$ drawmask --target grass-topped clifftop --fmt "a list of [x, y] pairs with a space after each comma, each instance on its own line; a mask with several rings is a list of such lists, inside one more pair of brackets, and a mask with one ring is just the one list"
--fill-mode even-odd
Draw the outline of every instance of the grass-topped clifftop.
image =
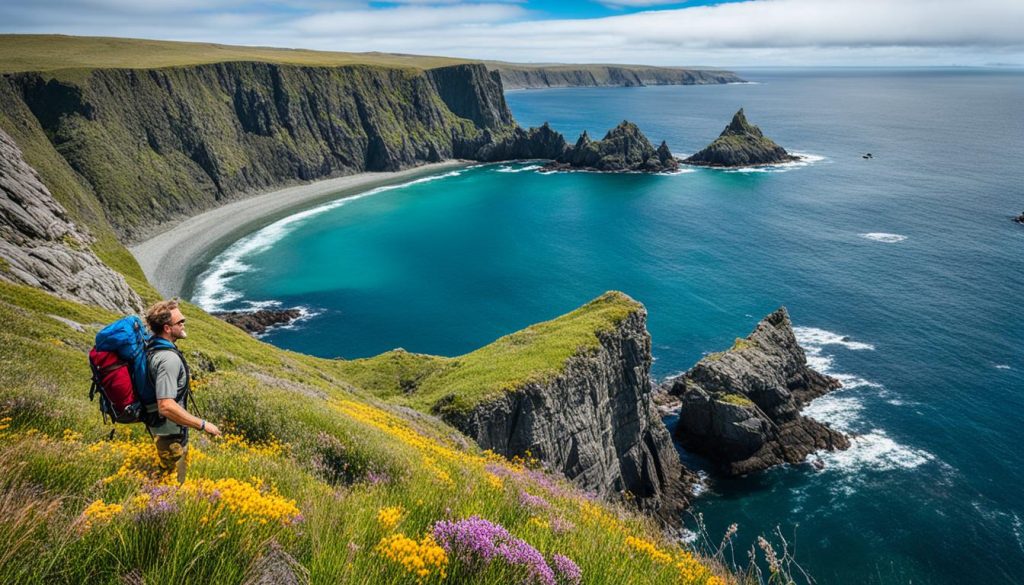
[[[112, 440], [88, 394], [89, 373], [85, 355], [98, 328], [118, 315], [60, 299], [30, 287], [0, 283], [0, 537], [6, 544], [0, 555], [0, 583], [232, 583], [283, 572], [317, 583], [726, 583], [732, 578], [712, 564], [664, 538], [650, 519], [593, 499], [543, 471], [481, 451], [438, 419], [379, 402], [361, 387], [418, 367], [441, 365], [435, 384], [498, 387], [560, 362], [562, 356], [596, 341], [595, 332], [611, 326], [638, 306], [622, 294], [609, 294], [570, 314], [504, 338], [469, 355], [453, 359], [406, 355], [397, 367], [386, 369], [392, 353], [359, 364], [309, 357], [272, 347], [188, 305], [188, 338], [178, 343], [193, 366], [195, 393], [203, 415], [229, 430], [226, 440], [192, 434], [189, 479], [178, 488], [157, 472], [151, 440], [139, 426], [119, 426]], [[488, 560], [478, 552], [497, 544], [508, 551]]]
[[646, 310], [642, 305], [621, 292], [610, 291], [572, 312], [503, 337], [473, 352], [454, 358], [443, 358], [408, 353], [400, 350], [385, 353], [375, 357], [345, 362], [340, 366], [349, 377], [381, 398], [426, 412], [435, 412], [442, 404], [446, 412], [464, 413], [481, 403], [530, 383], [548, 381], [561, 373], [567, 360], [574, 356], [597, 348], [600, 343], [599, 334], [612, 332], [629, 314]]
[[9, 35], [0, 35], [0, 72], [51, 71], [65, 69], [123, 68], [161, 68], [238, 61], [252, 61], [295, 65], [328, 67], [357, 64], [424, 69], [471, 62], [465, 59], [372, 52], [357, 53], [321, 51], [267, 47], [250, 47], [203, 43], [103, 37], [88, 37], [57, 35]]

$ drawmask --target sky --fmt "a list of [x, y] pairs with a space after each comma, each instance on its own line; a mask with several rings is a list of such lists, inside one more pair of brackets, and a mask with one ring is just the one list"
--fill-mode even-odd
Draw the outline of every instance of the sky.
[[622, 63], [687, 66], [871, 66], [1024, 65], [1024, 0], [733, 0], [721, 2], [654, 0], [482, 0], [476, 3], [453, 0], [300, 0], [295, 2], [223, 0], [0, 0], [0, 33], [51, 33], [210, 42], [227, 44], [346, 51], [379, 51], [521, 62]]

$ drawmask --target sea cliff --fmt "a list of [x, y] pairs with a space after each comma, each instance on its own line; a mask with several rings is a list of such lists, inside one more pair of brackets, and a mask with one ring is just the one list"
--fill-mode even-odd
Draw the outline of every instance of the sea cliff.
[[569, 87], [633, 87], [657, 85], [696, 85], [734, 83], [742, 83], [742, 79], [733, 72], [723, 70], [619, 65], [531, 65], [507, 63], [487, 63], [498, 72], [506, 89], [564, 88]]

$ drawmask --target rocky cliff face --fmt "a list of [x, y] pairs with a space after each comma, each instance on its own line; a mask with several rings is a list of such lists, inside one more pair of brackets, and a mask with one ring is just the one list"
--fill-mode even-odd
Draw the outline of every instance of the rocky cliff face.
[[716, 140], [700, 151], [683, 161], [688, 164], [717, 167], [739, 167], [781, 163], [799, 160], [769, 138], [765, 137], [759, 128], [746, 120], [742, 107]]
[[646, 328], [646, 311], [641, 307], [624, 319], [615, 331], [600, 335], [600, 346], [596, 351], [581, 353], [569, 359], [562, 373], [548, 383], [529, 383], [515, 391], [476, 407], [468, 415], [448, 415], [449, 422], [477, 441], [480, 446], [509, 457], [530, 453], [583, 488], [607, 497], [629, 492], [641, 508], [672, 524], [678, 524], [693, 478], [682, 465], [669, 434], [650, 400], [651, 340]]
[[565, 151], [562, 156], [545, 167], [552, 170], [569, 169], [580, 169], [610, 172], [637, 171], [644, 172], [664, 172], [678, 170], [679, 163], [672, 155], [664, 141], [656, 150], [636, 125], [628, 121], [624, 121], [615, 128], [609, 131], [601, 141], [592, 141], [585, 131], [573, 147]]
[[808, 401], [841, 386], [840, 382], [807, 367], [806, 357], [797, 342], [786, 310], [781, 308], [760, 322], [747, 339], [740, 339], [727, 351], [707, 356], [681, 377], [669, 382], [669, 393], [680, 397], [682, 403], [676, 435], [685, 448], [709, 457], [727, 474], [738, 475], [762, 470], [781, 463], [799, 463], [809, 454], [819, 449], [844, 449], [849, 447], [848, 437], [823, 424], [802, 416], [799, 411]]
[[507, 89], [570, 87], [624, 87], [658, 85], [694, 85], [735, 83], [744, 81], [735, 74], [728, 71], [657, 67], [588, 65], [542, 66], [526, 66], [504, 63], [492, 63], [491, 67], [500, 74], [503, 85]]
[[515, 128], [497, 77], [480, 65], [467, 64], [428, 71], [365, 66], [307, 67], [251, 62], [237, 62], [162, 69], [96, 69], [57, 79], [35, 74], [15, 74], [2, 79], [29, 108], [55, 149], [92, 188], [122, 240], [137, 241], [164, 223], [207, 209], [226, 199], [299, 181], [364, 171], [388, 171], [449, 158], [478, 158], [478, 150], [509, 135]]
[[142, 310], [142, 301], [126, 282], [123, 276], [104, 265], [88, 248], [94, 240], [86, 231], [70, 221], [64, 208], [54, 199], [37, 174], [25, 161], [20, 150], [6, 133], [0, 130], [0, 280], [35, 286], [64, 298], [97, 305], [120, 313], [135, 313]]

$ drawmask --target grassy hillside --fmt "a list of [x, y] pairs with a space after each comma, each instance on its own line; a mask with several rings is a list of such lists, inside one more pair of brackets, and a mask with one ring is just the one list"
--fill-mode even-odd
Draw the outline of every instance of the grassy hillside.
[[[727, 578], [688, 551], [664, 540], [650, 520], [592, 499], [523, 461], [510, 462], [481, 451], [436, 419], [378, 402], [354, 384], [352, 364], [303, 356], [269, 346], [189, 306], [189, 338], [180, 343], [196, 370], [195, 392], [205, 417], [224, 422], [230, 433], [224, 441], [193, 435], [189, 480], [177, 489], [156, 471], [150, 439], [136, 427], [119, 427], [112, 441], [87, 393], [89, 375], [84, 355], [98, 326], [117, 316], [24, 287], [0, 283], [0, 503], [0, 533], [9, 544], [0, 555], [0, 583], [117, 582], [124, 575], [141, 576], [146, 583], [237, 582], [254, 572], [283, 569], [308, 573], [313, 582], [390, 583], [513, 583], [554, 570], [570, 558], [588, 583], [722, 583]], [[471, 554], [449, 555], [436, 545], [463, 529], [479, 532], [482, 525], [494, 535], [507, 531], [530, 562], [482, 561]], [[578, 311], [572, 320], [602, 322], [608, 301]], [[467, 358], [461, 370], [467, 378], [480, 378], [479, 364]], [[479, 351], [501, 353], [506, 340]], [[507, 376], [485, 373], [495, 387]], [[61, 318], [83, 325], [80, 332]]]

